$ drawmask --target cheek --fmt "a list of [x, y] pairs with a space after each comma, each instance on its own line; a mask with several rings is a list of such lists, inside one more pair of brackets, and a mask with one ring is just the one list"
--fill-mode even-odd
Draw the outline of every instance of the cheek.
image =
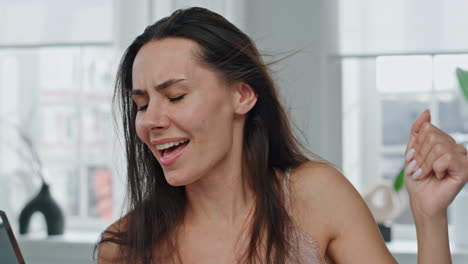
[[206, 123], [206, 119], [207, 117], [206, 112], [207, 112], [203, 104], [196, 104], [191, 107], [191, 108], [186, 110], [184, 115], [185, 117], [187, 125], [188, 123], [193, 128], [203, 128], [204, 124]]
[[213, 132], [218, 130], [222, 128], [226, 129], [226, 126], [230, 119], [230, 112], [228, 108], [225, 103], [219, 102], [206, 102], [195, 104], [184, 113], [185, 119], [185, 124], [189, 124], [190, 127], [195, 131], [204, 131], [208, 130]]
[[143, 119], [140, 114], [137, 114], [136, 118], [135, 119], [135, 128], [137, 135], [143, 142], [147, 144], [148, 140], [148, 134], [144, 128], [142, 124], [142, 121]]

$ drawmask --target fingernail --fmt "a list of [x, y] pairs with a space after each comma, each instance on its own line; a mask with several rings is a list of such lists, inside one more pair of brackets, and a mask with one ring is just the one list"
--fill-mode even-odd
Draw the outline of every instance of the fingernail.
[[408, 161], [412, 159], [414, 155], [415, 151], [412, 147], [407, 153], [406, 156], [406, 161]]
[[406, 171], [407, 174], [411, 173], [413, 169], [414, 169], [416, 164], [416, 160], [412, 160], [407, 166]]
[[414, 173], [413, 175], [412, 173], [412, 178], [414, 179], [418, 179], [419, 177], [422, 173], [422, 169], [420, 168], [418, 168]]

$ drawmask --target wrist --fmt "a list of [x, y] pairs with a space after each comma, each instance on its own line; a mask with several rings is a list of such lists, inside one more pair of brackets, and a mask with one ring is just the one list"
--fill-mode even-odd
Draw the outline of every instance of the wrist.
[[448, 232], [448, 221], [447, 214], [430, 215], [415, 213], [413, 212], [416, 227], [418, 246], [418, 263], [451, 263], [451, 259]]
[[432, 240], [436, 237], [440, 239], [443, 238], [448, 240], [448, 217], [446, 212], [435, 215], [429, 215], [421, 213], [417, 213], [413, 212], [414, 219], [416, 228], [417, 236], [419, 242], [424, 241]]
[[439, 211], [435, 211], [425, 210], [422, 209], [417, 207], [411, 206], [413, 218], [416, 220], [425, 221], [425, 222], [430, 221], [439, 221], [446, 220], [448, 217], [447, 209], [443, 209]]
[[447, 208], [442, 208], [438, 210], [434, 210], [434, 208], [425, 208], [416, 202], [410, 197], [410, 206], [413, 217], [416, 221], [417, 219], [422, 221], [441, 220], [446, 219], [447, 217]]
[[417, 213], [413, 212], [413, 217], [417, 228], [429, 228], [440, 227], [447, 228], [448, 226], [448, 219], [447, 212], [445, 211], [438, 214], [433, 215], [429, 215], [421, 213]]

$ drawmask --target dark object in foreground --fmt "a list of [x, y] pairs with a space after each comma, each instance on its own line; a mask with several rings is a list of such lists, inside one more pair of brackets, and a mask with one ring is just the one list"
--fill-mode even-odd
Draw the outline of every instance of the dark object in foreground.
[[385, 242], [390, 242], [391, 240], [391, 227], [389, 227], [383, 224], [378, 224], [379, 230]]
[[35, 212], [39, 212], [43, 214], [46, 222], [48, 235], [60, 235], [64, 233], [64, 216], [60, 208], [57, 203], [52, 197], [50, 193], [49, 187], [47, 183], [43, 182], [41, 189], [37, 196], [27, 203], [25, 207], [21, 212], [19, 217], [20, 231], [19, 229], [20, 234], [26, 234], [29, 229], [29, 224], [32, 216]]

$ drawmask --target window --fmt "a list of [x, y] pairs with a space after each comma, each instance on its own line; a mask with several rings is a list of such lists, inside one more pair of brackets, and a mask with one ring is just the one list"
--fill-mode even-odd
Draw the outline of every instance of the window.
[[123, 199], [124, 171], [123, 148], [118, 140], [114, 140], [115, 130], [111, 110], [111, 99], [116, 69], [123, 51], [129, 44], [149, 23], [168, 15], [176, 9], [188, 6], [204, 6], [215, 10], [241, 25], [242, 1], [227, 0], [223, 1], [203, 0], [186, 1], [164, 0], [133, 1], [105, 0], [64, 1], [60, 0], [0, 0], [2, 6], [0, 13], [0, 125], [0, 207], [7, 211], [11, 218], [15, 219], [27, 201], [38, 191], [40, 179], [33, 176], [35, 167], [31, 165], [31, 156], [20, 136], [18, 130], [30, 138], [42, 161], [44, 174], [53, 195], [65, 212], [68, 230], [102, 230], [113, 220], [120, 216]]
[[113, 54], [109, 48], [93, 47], [86, 47], [80, 48], [68, 47], [66, 48], [45, 48], [37, 51], [37, 55], [39, 68], [38, 77], [39, 90], [37, 119], [39, 120], [36, 142], [40, 151], [40, 155], [44, 161], [44, 171], [48, 180], [62, 192], [55, 192], [56, 197], [66, 211], [67, 216], [94, 217], [110, 220], [113, 216], [112, 195], [112, 139], [113, 129], [111, 113], [111, 98], [114, 68]]
[[67, 228], [80, 228], [90, 221], [99, 229], [119, 214], [120, 207], [116, 211], [114, 192], [117, 187], [113, 176], [114, 128], [111, 113], [111, 99], [114, 77], [118, 60], [114, 51], [112, 35], [113, 0], [62, 1], [58, 0], [16, 1], [2, 1], [0, 21], [2, 36], [0, 40], [0, 137], [0, 175], [6, 175], [0, 179], [10, 190], [2, 193], [3, 206], [14, 219], [25, 205], [40, 189], [32, 158], [20, 133], [30, 138], [42, 162], [42, 172], [51, 189], [52, 194], [63, 210], [67, 218]]
[[[463, 33], [467, 27], [468, 20], [464, 19], [463, 11], [468, 7], [468, 1], [432, 1], [420, 2], [400, 0], [391, 1], [377, 0], [338, 0], [340, 49], [342, 66], [343, 146], [343, 169], [345, 173], [362, 194], [369, 189], [379, 180], [384, 179], [391, 180], [403, 164], [404, 143], [409, 135], [409, 127], [418, 114], [426, 108], [431, 110], [433, 122], [462, 142], [466, 120], [466, 104], [459, 95], [454, 73], [455, 65], [466, 69], [468, 35]], [[402, 216], [393, 227], [403, 227], [410, 235], [398, 232], [394, 233], [395, 237], [415, 239], [414, 225], [410, 219]]]
[[[344, 172], [362, 193], [369, 189], [373, 184], [382, 179], [393, 181], [404, 165], [404, 154], [411, 126], [420, 113], [426, 109], [430, 109], [433, 123], [451, 135], [459, 142], [465, 142], [468, 135], [468, 103], [461, 93], [455, 73], [457, 66], [468, 70], [468, 54], [461, 53], [449, 54], [399, 54], [345, 57], [342, 61], [343, 69], [343, 134]], [[406, 209], [393, 223], [406, 225], [414, 223], [407, 201], [406, 193], [401, 191], [402, 200]]]

